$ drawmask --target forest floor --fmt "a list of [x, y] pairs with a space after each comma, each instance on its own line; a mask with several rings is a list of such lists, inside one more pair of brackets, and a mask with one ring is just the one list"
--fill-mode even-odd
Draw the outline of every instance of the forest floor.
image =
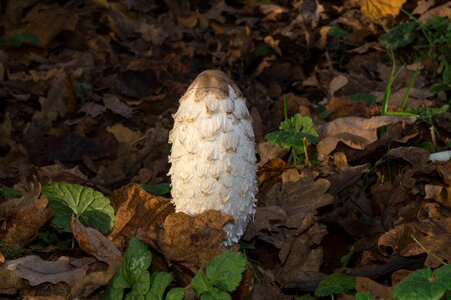
[[[168, 136], [179, 99], [196, 76], [205, 69], [221, 69], [242, 89], [252, 118], [258, 156], [258, 198], [256, 214], [240, 244], [230, 250], [243, 252], [248, 263], [246, 272], [231, 270], [241, 283], [236, 291], [208, 280], [206, 293], [219, 293], [216, 299], [306, 299], [337, 294], [338, 299], [413, 299], [412, 292], [422, 299], [438, 299], [451, 289], [451, 271], [447, 264], [451, 261], [451, 108], [450, 97], [451, 67], [451, 4], [442, 0], [410, 1], [356, 0], [232, 1], [151, 1], [139, 0], [2, 1], [0, 58], [0, 299], [99, 299], [119, 267], [128, 282], [115, 285], [115, 299], [122, 299], [122, 292], [138, 293], [138, 277], [170, 273], [169, 288], [182, 287], [186, 299], [195, 299], [200, 293], [191, 277], [208, 261], [225, 251], [221, 244], [226, 217], [212, 213], [195, 217], [175, 215], [170, 201]], [[138, 276], [123, 266], [148, 252], [152, 253], [152, 263], [144, 263]], [[405, 290], [400, 283], [413, 274], [418, 281]], [[130, 240], [136, 236], [145, 244], [134, 239], [133, 249], [121, 260]], [[150, 295], [148, 280], [143, 295], [149, 299], [163, 299]], [[174, 292], [165, 299], [181, 299]], [[442, 159], [430, 154], [441, 153]]]

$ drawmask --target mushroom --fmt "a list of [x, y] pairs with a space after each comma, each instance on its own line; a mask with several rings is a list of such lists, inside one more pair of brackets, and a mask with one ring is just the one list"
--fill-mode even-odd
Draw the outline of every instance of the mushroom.
[[254, 136], [250, 114], [246, 106], [246, 100], [235, 83], [220, 70], [208, 70], [199, 74], [189, 87], [180, 100], [180, 105], [177, 112], [173, 115], [174, 121], [174, 126], [169, 135], [169, 142], [173, 144], [169, 158], [172, 189], [172, 200], [177, 212], [183, 212], [189, 215], [194, 216], [209, 210], [216, 210], [225, 215], [233, 215], [234, 223], [227, 223], [224, 228], [227, 235], [226, 247], [236, 243], [245, 231], [248, 223], [255, 213], [257, 184], [256, 179], [256, 161]]

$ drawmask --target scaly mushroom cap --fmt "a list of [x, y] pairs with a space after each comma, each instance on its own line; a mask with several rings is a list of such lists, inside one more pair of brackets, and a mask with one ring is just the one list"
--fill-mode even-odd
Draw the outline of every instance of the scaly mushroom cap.
[[180, 107], [174, 116], [174, 126], [169, 135], [169, 141], [172, 145], [172, 150], [168, 161], [172, 164], [169, 173], [172, 183], [172, 200], [175, 205], [177, 212], [183, 212], [190, 215], [196, 215], [208, 210], [217, 210], [226, 215], [232, 215], [235, 220], [234, 224], [227, 224], [224, 229], [227, 233], [226, 245], [236, 243], [244, 232], [249, 221], [255, 212], [256, 176], [256, 162], [254, 142], [254, 135], [249, 112], [246, 106], [246, 101], [236, 84], [222, 72], [218, 70], [207, 70], [197, 76], [180, 100]]

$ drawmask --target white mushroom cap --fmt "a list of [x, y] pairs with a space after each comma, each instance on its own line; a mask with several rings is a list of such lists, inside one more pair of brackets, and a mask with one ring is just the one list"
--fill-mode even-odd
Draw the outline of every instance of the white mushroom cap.
[[224, 228], [227, 234], [226, 245], [236, 243], [243, 234], [249, 221], [255, 212], [255, 196], [257, 188], [256, 179], [256, 163], [254, 137], [250, 114], [246, 106], [246, 100], [235, 83], [219, 70], [207, 70], [197, 76], [180, 100], [180, 107], [174, 116], [174, 126], [169, 136], [169, 141], [172, 145], [172, 150], [168, 161], [172, 164], [169, 173], [172, 183], [172, 200], [175, 205], [177, 212], [183, 212], [190, 215], [196, 215], [208, 210], [217, 210], [226, 215], [232, 215], [235, 220], [234, 224], [227, 224]]

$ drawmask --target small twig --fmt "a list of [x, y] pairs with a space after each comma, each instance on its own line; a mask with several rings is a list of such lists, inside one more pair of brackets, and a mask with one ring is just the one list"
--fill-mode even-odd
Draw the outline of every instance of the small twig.
[[429, 255], [430, 255], [434, 258], [440, 263], [444, 265], [447, 265], [447, 263], [435, 254], [427, 249], [415, 238], [413, 234], [411, 234], [412, 239]]
[[309, 160], [307, 145], [307, 137], [304, 137], [303, 139], [303, 143], [305, 158], [305, 165], [310, 166], [311, 166], [311, 164]]

